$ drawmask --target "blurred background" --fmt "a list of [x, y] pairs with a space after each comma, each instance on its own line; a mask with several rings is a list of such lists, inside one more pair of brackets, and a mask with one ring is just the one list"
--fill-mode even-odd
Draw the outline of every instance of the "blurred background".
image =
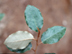
[[[12, 53], [14, 54], [14, 52], [12, 52], [6, 48], [6, 46], [4, 44], [5, 39], [11, 34], [19, 30], [24, 31], [26, 30], [33, 34], [36, 39], [37, 35], [37, 32], [35, 32], [29, 29], [29, 28], [26, 24], [24, 14], [25, 9], [27, 5], [32, 5], [38, 8], [38, 10], [39, 8], [41, 12], [44, 19], [44, 23], [43, 27], [41, 31], [41, 35], [45, 30], [46, 32], [46, 29], [51, 27], [54, 26], [65, 26], [67, 28], [66, 31], [66, 32], [63, 38], [57, 43], [51, 45], [49, 44], [43, 44], [39, 45], [37, 50], [37, 54], [49, 53], [64, 54], [72, 54], [72, 0], [0, 0], [0, 13], [5, 13], [5, 14], [4, 18], [0, 21], [0, 54], [8, 54]], [[29, 51], [28, 51], [22, 54], [33, 54], [35, 53], [31, 50]], [[32, 41], [33, 47], [34, 49], [35, 47], [35, 41]], [[40, 39], [39, 42], [41, 41]], [[17, 54], [16, 52], [15, 54]]]

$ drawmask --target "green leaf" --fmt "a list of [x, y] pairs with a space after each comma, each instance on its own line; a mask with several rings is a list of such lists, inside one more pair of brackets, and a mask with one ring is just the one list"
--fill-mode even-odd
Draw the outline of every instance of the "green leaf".
[[30, 42], [34, 39], [33, 35], [29, 33], [26, 31], [17, 31], [17, 32], [10, 35], [9, 36], [5, 41], [4, 43], [6, 46], [15, 50], [18, 49], [23, 49], [27, 47]]
[[0, 20], [2, 20], [2, 19], [5, 15], [6, 14], [0, 13]]
[[46, 31], [42, 34], [41, 39], [42, 43], [47, 44], [51, 44], [56, 43], [64, 36], [66, 29], [67, 28], [60, 26], [53, 26], [55, 27], [48, 28], [47, 31]]
[[25, 12], [24, 15], [25, 13], [25, 18], [26, 22], [30, 29], [34, 30], [34, 31], [38, 32], [38, 28], [37, 30], [38, 27], [41, 31], [41, 29], [43, 25], [43, 18], [40, 11], [38, 11], [40, 10], [35, 7], [30, 5], [29, 4], [26, 8]]
[[47, 54], [56, 54], [54, 53], [44, 53]]
[[19, 53], [23, 53], [29, 50], [31, 50], [32, 46], [32, 44], [30, 42], [27, 47], [23, 49], [20, 49], [14, 50], [8, 47], [7, 47], [10, 51]]

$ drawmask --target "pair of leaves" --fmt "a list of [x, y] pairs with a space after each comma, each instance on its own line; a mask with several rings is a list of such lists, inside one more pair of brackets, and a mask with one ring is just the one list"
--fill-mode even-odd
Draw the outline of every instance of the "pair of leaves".
[[2, 19], [5, 15], [6, 14], [0, 13], [0, 22]]
[[[31, 44], [32, 39], [34, 39], [32, 34], [29, 33], [25, 31], [26, 32], [20, 31], [19, 31], [15, 33], [10, 35], [5, 41], [4, 43], [7, 47], [9, 49], [14, 52], [19, 52], [20, 53], [25, 52], [31, 49], [32, 45]], [[26, 8], [25, 13], [25, 18], [26, 22], [30, 29], [34, 30], [34, 31], [38, 32], [38, 28], [37, 30], [38, 27], [40, 31], [43, 25], [43, 18], [40, 11], [38, 11], [40, 10], [35, 7], [30, 5], [29, 4]], [[56, 43], [64, 36], [66, 29], [65, 27], [59, 26], [56, 26], [49, 28], [42, 34], [41, 39], [42, 43], [47, 44], [51, 44]], [[30, 43], [30, 44], [29, 45], [29, 43]]]
[[[32, 40], [33, 39], [34, 39], [32, 35], [28, 33], [26, 33], [22, 31], [19, 31], [15, 33], [10, 35], [5, 41], [4, 43], [7, 47], [9, 49], [12, 51], [13, 51], [17, 52], [18, 50], [23, 49], [27, 51], [26, 49], [28, 48], [26, 48]], [[39, 9], [36, 8], [36, 7], [29, 5], [26, 7], [25, 14], [25, 19], [28, 26], [33, 30], [37, 32], [38, 32], [38, 28], [37, 30], [38, 27], [41, 31], [41, 29], [43, 25], [43, 17], [42, 17], [40, 12]], [[30, 48], [31, 50], [31, 47]], [[25, 51], [24, 50], [24, 52], [25, 52]]]
[[[25, 13], [25, 18], [26, 22], [30, 29], [34, 30], [34, 31], [38, 32], [38, 28], [37, 30], [38, 27], [41, 31], [41, 29], [43, 25], [43, 18], [40, 11], [38, 11], [40, 10], [35, 7], [30, 5], [29, 4], [26, 8]], [[52, 27], [48, 29], [47, 28], [47, 32], [46, 30], [42, 35], [41, 38], [42, 43], [46, 44], [50, 44], [57, 43], [63, 36], [65, 34], [66, 28], [61, 26], [56, 26]]]

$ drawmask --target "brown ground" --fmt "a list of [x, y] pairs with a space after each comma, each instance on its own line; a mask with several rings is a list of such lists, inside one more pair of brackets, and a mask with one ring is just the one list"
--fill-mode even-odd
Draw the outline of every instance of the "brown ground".
[[[27, 25], [26, 24], [24, 16], [24, 11], [27, 5], [29, 4], [34, 6], [38, 8], [38, 10], [39, 8], [41, 12], [44, 19], [44, 25], [41, 31], [41, 35], [47, 28], [58, 25], [63, 26], [65, 26], [67, 28], [65, 36], [57, 43], [51, 45], [49, 44], [45, 44], [45, 45], [43, 44], [39, 45], [38, 49], [37, 50], [37, 54], [49, 53], [53, 52], [57, 54], [72, 54], [72, 1], [70, 0], [0, 0], [0, 13], [4, 13], [6, 14], [4, 18], [0, 23], [0, 54], [3, 53], [1, 54], [7, 53], [5, 54], [10, 53], [14, 53], [10, 51], [9, 51], [3, 43], [4, 43], [4, 41], [10, 34], [15, 32], [19, 30], [25, 31], [26, 30], [30, 32], [36, 37], [37, 35], [37, 33], [29, 29]], [[29, 51], [24, 53], [25, 54], [34, 54], [32, 50]], [[35, 46], [35, 41], [32, 42], [33, 46], [34, 48]]]

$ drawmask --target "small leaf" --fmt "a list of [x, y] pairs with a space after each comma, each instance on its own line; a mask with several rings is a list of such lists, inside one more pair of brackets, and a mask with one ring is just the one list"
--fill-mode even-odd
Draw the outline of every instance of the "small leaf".
[[47, 44], [51, 44], [56, 43], [64, 36], [66, 29], [67, 28], [60, 26], [53, 26], [55, 27], [48, 28], [47, 31], [46, 31], [42, 34], [41, 39], [42, 43]]
[[26, 8], [25, 13], [25, 18], [26, 22], [30, 29], [34, 30], [34, 31], [38, 32], [38, 28], [37, 30], [38, 27], [41, 31], [41, 29], [43, 25], [43, 18], [40, 11], [38, 11], [40, 10], [35, 7], [30, 5], [29, 4]]
[[47, 54], [56, 54], [54, 53], [44, 53]]
[[31, 50], [32, 46], [32, 44], [30, 42], [27, 47], [23, 49], [20, 49], [14, 50], [8, 47], [7, 47], [10, 51], [19, 53], [23, 53], [29, 50]]
[[23, 49], [27, 47], [28, 45], [32, 40], [33, 39], [34, 39], [33, 35], [29, 33], [26, 31], [19, 31], [10, 35], [9, 36], [5, 41], [4, 44], [8, 47], [13, 49], [14, 50], [19, 49]]
[[2, 19], [5, 15], [6, 14], [0, 13], [0, 20], [2, 20]]

